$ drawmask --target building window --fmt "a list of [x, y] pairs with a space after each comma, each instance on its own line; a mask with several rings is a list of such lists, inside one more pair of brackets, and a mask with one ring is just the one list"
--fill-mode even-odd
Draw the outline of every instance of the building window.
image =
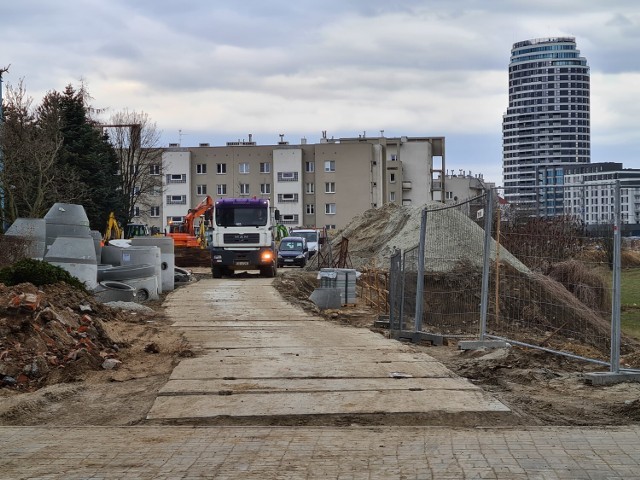
[[449, 191], [447, 191], [445, 195], [446, 200], [452, 200], [453, 198], [453, 192]]
[[305, 172], [311, 173], [315, 172], [315, 162], [311, 161], [307, 161], [306, 163], [305, 161]]
[[161, 195], [162, 191], [162, 187], [157, 185], [156, 185], [152, 187], [151, 195], [152, 194], [153, 196], [157, 196]]
[[227, 185], [225, 184], [218, 184], [217, 187], [217, 195], [226, 195], [227, 193]]
[[177, 223], [181, 223], [184, 221], [184, 217], [182, 216], [171, 216], [167, 217], [167, 224]]
[[330, 215], [336, 214], [336, 204], [334, 203], [329, 203], [325, 204], [325, 214], [332, 214]]
[[150, 165], [150, 175], [160, 175], [160, 165], [158, 164], [154, 164]]
[[389, 176], [389, 182], [391, 183], [395, 183], [396, 181], [396, 174], [394, 173], [390, 173]]
[[293, 203], [298, 202], [298, 194], [296, 193], [288, 193], [284, 194], [278, 194], [278, 202], [281, 203]]
[[207, 173], [206, 164], [197, 164], [196, 167], [196, 174], [205, 174]]
[[298, 181], [298, 172], [278, 172], [277, 177], [278, 181], [281, 182], [294, 181]]
[[327, 230], [334, 230], [336, 229], [336, 225], [334, 224], [329, 224], [325, 225], [325, 227]]
[[152, 206], [150, 210], [150, 217], [156, 218], [160, 216], [160, 207], [158, 206]]
[[186, 195], [167, 195], [166, 199], [166, 203], [169, 205], [186, 205]]
[[218, 163], [217, 166], [217, 174], [225, 174], [227, 173], [226, 164], [227, 163]]
[[390, 192], [389, 195], [389, 201], [391, 202], [395, 202], [396, 198], [396, 192]]
[[282, 224], [298, 225], [299, 221], [299, 215], [295, 214], [286, 214], [281, 216], [281, 220]]
[[306, 212], [306, 214], [315, 214], [315, 205], [313, 204], [306, 204], [305, 210]]
[[248, 163], [240, 163], [239, 166], [239, 173], [243, 174], [247, 174], [250, 173], [250, 164]]
[[133, 207], [132, 210], [132, 217], [139, 217], [140, 215], [140, 208], [138, 207]]
[[268, 162], [261, 162], [260, 165], [260, 173], [269, 173], [271, 172], [270, 163]]
[[324, 167], [325, 172], [335, 172], [335, 161], [333, 160], [329, 160], [324, 162], [325, 168]]
[[325, 193], [335, 193], [335, 182], [325, 182]]
[[390, 157], [390, 161], [397, 161], [397, 154], [391, 154]]
[[240, 194], [243, 195], [248, 195], [249, 193], [249, 184], [240, 184]]
[[202, 184], [204, 185], [197, 185], [196, 192], [197, 195], [206, 195], [207, 193], [207, 188], [206, 184]]
[[261, 194], [270, 194], [271, 192], [271, 184], [267, 183], [260, 185], [260, 190]]
[[314, 194], [315, 192], [315, 184], [313, 183], [306, 183], [305, 188], [305, 192], [308, 194]]
[[186, 174], [168, 174], [166, 177], [166, 183], [169, 184], [182, 183], [186, 183]]

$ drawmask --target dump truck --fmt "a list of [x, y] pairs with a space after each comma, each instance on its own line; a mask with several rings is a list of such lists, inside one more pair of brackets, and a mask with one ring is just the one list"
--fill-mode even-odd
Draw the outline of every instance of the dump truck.
[[259, 270], [261, 275], [265, 277], [275, 277], [277, 270], [276, 222], [279, 218], [278, 210], [271, 211], [269, 199], [245, 198], [227, 198], [218, 200], [214, 204], [213, 223], [210, 235], [211, 272], [214, 278], [233, 275], [234, 271], [241, 270]]

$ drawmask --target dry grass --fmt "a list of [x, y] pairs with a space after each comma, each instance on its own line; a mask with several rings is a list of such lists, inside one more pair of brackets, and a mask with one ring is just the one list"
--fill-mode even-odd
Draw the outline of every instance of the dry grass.
[[560, 262], [552, 265], [548, 273], [549, 277], [559, 282], [585, 305], [591, 309], [601, 312], [605, 312], [610, 311], [610, 293], [608, 289], [606, 279], [601, 276], [595, 271], [583, 263], [576, 260]]
[[621, 260], [622, 268], [633, 268], [640, 267], [640, 252], [633, 250], [623, 250], [621, 254]]

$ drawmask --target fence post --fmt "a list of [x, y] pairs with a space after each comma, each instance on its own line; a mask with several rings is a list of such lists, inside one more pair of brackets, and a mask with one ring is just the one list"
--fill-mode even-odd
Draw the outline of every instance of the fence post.
[[423, 295], [424, 283], [425, 255], [426, 229], [427, 213], [427, 208], [423, 208], [421, 216], [421, 227], [419, 240], [418, 263], [418, 269], [416, 283], [416, 307], [414, 323], [414, 333], [418, 333], [421, 329], [423, 310], [424, 293]]
[[484, 341], [486, 333], [489, 291], [489, 287], [491, 242], [492, 239], [491, 234], [493, 215], [493, 199], [492, 190], [488, 189], [486, 194], [485, 209], [484, 213], [485, 217], [484, 226], [483, 264], [483, 269], [481, 289], [481, 312], [480, 335], [480, 341]]
[[621, 296], [621, 195], [620, 182], [618, 179], [615, 185], [614, 206], [613, 247], [613, 273], [611, 326], [611, 338], [610, 369], [611, 373], [619, 373], [620, 367], [621, 317], [620, 319]]

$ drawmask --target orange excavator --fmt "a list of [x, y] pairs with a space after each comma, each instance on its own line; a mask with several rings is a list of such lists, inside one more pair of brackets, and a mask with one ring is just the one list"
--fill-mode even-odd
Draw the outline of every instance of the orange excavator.
[[202, 219], [197, 232], [195, 226], [195, 221], [203, 215], [207, 217], [209, 212], [213, 209], [214, 204], [212, 198], [207, 195], [204, 200], [193, 209], [189, 210], [182, 223], [174, 223], [169, 226], [169, 232], [167, 236], [173, 238], [175, 247], [185, 247], [206, 248], [206, 232], [205, 223], [206, 219]]

